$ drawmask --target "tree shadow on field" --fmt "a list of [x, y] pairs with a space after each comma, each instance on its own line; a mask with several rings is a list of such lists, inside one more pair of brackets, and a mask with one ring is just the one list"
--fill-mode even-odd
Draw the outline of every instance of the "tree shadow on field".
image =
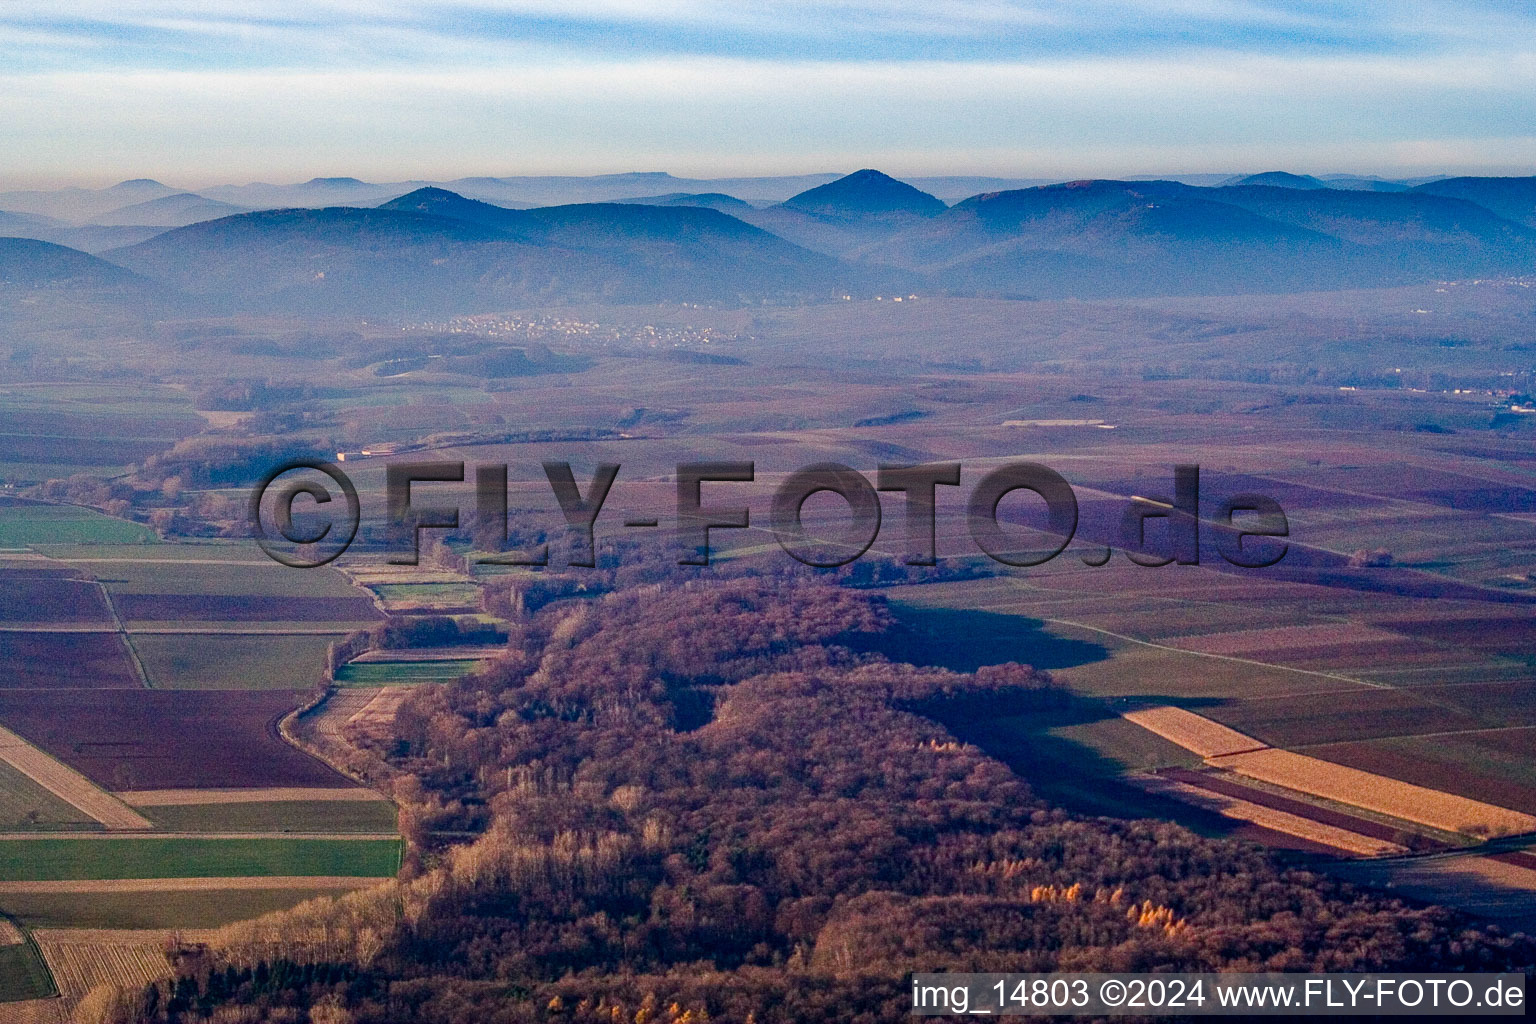
[[[1256, 839], [1256, 831], [1231, 819], [1172, 798], [1150, 793], [1125, 781], [1127, 765], [1082, 742], [1055, 733], [1064, 728], [1118, 720], [1118, 712], [1108, 701], [1065, 694], [1049, 706], [1018, 715], [994, 716], [934, 715], [958, 738], [1003, 763], [1028, 783], [1034, 793], [1049, 805], [1077, 814], [1131, 820], [1153, 818], [1176, 822], [1205, 836]], [[1266, 840], [1285, 842], [1280, 836], [1266, 836]]]
[[924, 607], [893, 602], [888, 607], [895, 621], [891, 628], [881, 634], [860, 634], [838, 641], [861, 653], [879, 653], [894, 661], [971, 673], [981, 666], [1014, 662], [1045, 670], [1073, 667], [1108, 659], [1109, 651], [1099, 644], [1055, 636], [1045, 630], [1043, 621], [1023, 616], [979, 610]]
[[[1153, 818], [1174, 821], [1206, 836], [1256, 838], [1255, 832], [1228, 818], [1172, 798], [1152, 794], [1124, 780], [1129, 766], [1059, 731], [1103, 722], [1111, 731], [1120, 720], [1120, 702], [1061, 692], [1044, 702], [1030, 702], [1015, 711], [954, 705], [911, 709], [939, 721], [960, 740], [973, 745], [1010, 768], [1047, 804], [1077, 814], [1131, 820]], [[859, 652], [878, 653], [894, 661], [967, 673], [987, 665], [1015, 662], [1046, 670], [1068, 668], [1109, 659], [1110, 651], [1097, 643], [1056, 636], [1046, 631], [1044, 621], [1025, 616], [978, 610], [934, 608], [891, 602], [894, 625], [884, 633], [847, 635], [837, 641]], [[1219, 701], [1148, 696], [1131, 699], [1134, 704], [1174, 704], [1196, 709]]]

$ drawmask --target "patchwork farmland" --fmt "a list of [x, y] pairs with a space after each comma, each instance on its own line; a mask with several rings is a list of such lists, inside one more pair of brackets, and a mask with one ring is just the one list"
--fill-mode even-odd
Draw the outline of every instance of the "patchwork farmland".
[[304, 700], [297, 690], [81, 690], [61, 691], [45, 706], [16, 691], [0, 692], [0, 719], [36, 746], [105, 787], [116, 790], [310, 786], [351, 786], [350, 782], [319, 761], [285, 744], [277, 730], [277, 721]]
[[[986, 645], [1011, 637], [1020, 660], [1048, 665], [1084, 699], [1071, 721], [993, 722], [974, 735], [988, 749], [1024, 764], [1085, 772], [1098, 781], [1050, 782], [1052, 796], [1090, 810], [1135, 814], [1135, 804], [1202, 828], [1334, 858], [1385, 857], [1378, 880], [1407, 854], [1438, 850], [1473, 856], [1489, 837], [1507, 836], [1500, 850], [1536, 832], [1536, 673], [1536, 605], [1522, 586], [1489, 586], [1451, 564], [1430, 572], [1404, 565], [1358, 572], [1347, 567], [1235, 573], [1218, 564], [1148, 570], [1116, 560], [1097, 570], [1061, 558], [1026, 575], [889, 588], [899, 615], [938, 632], [982, 623]], [[1350, 478], [1351, 495], [1341, 495], [1308, 479], [1304, 492], [1293, 492], [1294, 521], [1329, 522], [1332, 534], [1369, 535], [1384, 521], [1424, 522], [1423, 495], [1391, 486], [1380, 499], [1358, 496], [1371, 482]], [[1483, 527], [1492, 509], [1479, 506], [1459, 516], [1456, 528], [1480, 532], [1514, 552], [1529, 551], [1534, 534], [1524, 521]], [[1520, 911], [1522, 922], [1536, 922], [1536, 874]], [[1157, 742], [1126, 742], [1128, 724]], [[1438, 898], [1475, 902], [1473, 895], [1441, 891]], [[1104, 489], [1125, 494], [1131, 487], [1107, 479]], [[1417, 471], [1405, 469], [1380, 480], [1413, 478]], [[1355, 516], [1363, 503], [1375, 518]], [[1123, 785], [1143, 796], [1118, 795]]]
[[61, 1022], [97, 983], [139, 983], [166, 973], [165, 930], [209, 927], [297, 903], [316, 894], [363, 887], [396, 873], [401, 859], [394, 804], [284, 740], [277, 726], [328, 673], [326, 647], [352, 630], [380, 620], [373, 596], [336, 575], [283, 572], [246, 544], [110, 543], [118, 534], [87, 515], [47, 515], [35, 507], [0, 508], [0, 530], [16, 550], [0, 554], [0, 705], [0, 909], [39, 937], [0, 948], [0, 1013]]
[[[821, 575], [887, 598], [900, 628], [858, 652], [965, 670], [1013, 660], [1046, 669], [1072, 693], [1058, 708], [954, 723], [955, 733], [1016, 769], [1044, 802], [1083, 813], [1175, 819], [1203, 832], [1271, 845], [1306, 863], [1493, 915], [1520, 891], [1536, 906], [1529, 831], [1536, 803], [1536, 517], [1528, 420], [1488, 408], [1513, 349], [1480, 335], [1482, 310], [1413, 335], [1402, 312], [1452, 300], [1431, 291], [1381, 293], [1370, 353], [1346, 360], [1336, 339], [1358, 337], [1356, 310], [1320, 296], [1277, 308], [1272, 299], [1135, 301], [1119, 304], [925, 301], [880, 309], [645, 310], [645, 317], [716, 317], [741, 339], [728, 375], [591, 347], [592, 372], [533, 382], [402, 375], [330, 361], [335, 380], [274, 410], [192, 410], [194, 398], [223, 387], [174, 361], [187, 386], [0, 385], [0, 436], [55, 427], [65, 442], [18, 446], [0, 477], [70, 491], [74, 472], [105, 480], [185, 439], [265, 443], [260, 430], [326, 450], [355, 439], [430, 446], [415, 457], [509, 465], [509, 503], [560, 562], [563, 526], [540, 461], [621, 462], [624, 468], [598, 528], [601, 565], [626, 514], [670, 518], [675, 464], [705, 458], [755, 461], [757, 483], [720, 493], [753, 505], [752, 528], [718, 534], [721, 561], [790, 569], [762, 514], [775, 483], [807, 462], [836, 459], [871, 475], [879, 463], [961, 460], [964, 487], [938, 489], [940, 570], [907, 569], [899, 505], [890, 503], [867, 565]], [[76, 505], [0, 501], [0, 722], [18, 741], [0, 767], [0, 907], [38, 942], [0, 944], [4, 996], [36, 995], [53, 984], [76, 1000], [101, 979], [134, 983], [163, 968], [159, 950], [168, 931], [208, 928], [391, 875], [399, 859], [394, 805], [363, 784], [385, 786], [358, 737], [385, 739], [409, 684], [452, 678], [494, 656], [494, 644], [352, 651], [333, 667], [331, 644], [394, 615], [479, 617], [481, 576], [439, 563], [399, 568], [365, 545], [330, 569], [287, 571], [233, 535], [244, 495], [232, 480], [177, 477], [144, 473], [133, 515], [173, 525], [159, 530]], [[1274, 569], [1236, 571], [1207, 544], [1199, 564], [1141, 568], [1112, 550], [1129, 495], [1167, 495], [1174, 462], [1200, 461], [1207, 526], [1222, 498], [1248, 490], [1276, 497], [1290, 517], [1289, 555]], [[1013, 570], [983, 559], [964, 513], [964, 495], [988, 468], [1021, 459], [1048, 464], [1073, 482], [1081, 517], [1076, 541], [1050, 564]], [[1053, 547], [1027, 494], [999, 506], [1005, 530], [1023, 547]], [[224, 349], [218, 373], [283, 382], [293, 366]], [[369, 509], [382, 507], [385, 457], [346, 462]], [[1464, 358], [1487, 376], [1474, 399], [1426, 383], [1433, 373], [1465, 373]], [[1345, 391], [1380, 365], [1404, 365], [1416, 381]], [[1520, 305], [1499, 330], [1529, 331], [1529, 288], [1507, 286]], [[327, 677], [339, 685], [303, 715], [285, 718]], [[577, 441], [524, 440], [535, 427], [568, 430]], [[586, 600], [597, 587], [551, 592], [550, 600]]]

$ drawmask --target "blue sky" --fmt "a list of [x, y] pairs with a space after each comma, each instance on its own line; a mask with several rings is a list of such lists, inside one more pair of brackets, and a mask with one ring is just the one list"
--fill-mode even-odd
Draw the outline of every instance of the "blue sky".
[[0, 3], [0, 184], [99, 183], [145, 174], [185, 185], [347, 174], [373, 179], [664, 169], [692, 175], [805, 172], [878, 166], [898, 174], [1102, 175], [1268, 169], [1397, 174], [1536, 171], [1536, 4], [1524, 2], [1216, 2], [1212, 0], [1017, 0], [642, 3], [631, 0], [396, 2], [377, 0], [5, 0]]

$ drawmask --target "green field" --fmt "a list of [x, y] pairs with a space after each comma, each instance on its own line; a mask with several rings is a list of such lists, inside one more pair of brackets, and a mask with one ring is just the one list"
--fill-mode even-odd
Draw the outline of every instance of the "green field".
[[0, 880], [15, 881], [158, 878], [205, 878], [271, 876], [393, 876], [399, 868], [400, 842], [395, 839], [364, 839], [350, 840], [299, 838], [202, 839], [146, 837], [114, 839], [75, 839], [43, 838], [0, 841]]
[[275, 831], [390, 833], [398, 828], [396, 807], [387, 801], [275, 801], [271, 802], [180, 805], [143, 808], [138, 809], [158, 827], [173, 831], [238, 831], [271, 832]]
[[397, 662], [380, 661], [374, 662], [356, 662], [341, 666], [335, 673], [335, 682], [340, 685], [365, 686], [407, 685], [416, 683], [452, 680], [476, 670], [484, 662], [474, 659], [454, 659], [437, 661]]
[[301, 689], [324, 677], [328, 644], [345, 634], [326, 635], [187, 635], [137, 634], [133, 642], [152, 687], [166, 689]]
[[0, 761], [0, 830], [100, 830], [100, 824], [78, 809], [54, 795], [8, 764]]
[[220, 539], [181, 539], [151, 548], [87, 542], [52, 545], [47, 552], [49, 556], [68, 561], [87, 561], [103, 559], [113, 562], [140, 561], [147, 563], [161, 563], [175, 561], [194, 563], [213, 561], [234, 564], [249, 562], [265, 564], [269, 560], [255, 543], [244, 541]]
[[95, 544], [140, 545], [157, 543], [156, 535], [149, 527], [140, 524], [110, 517], [91, 509], [66, 505], [18, 505], [0, 507], [0, 547], [23, 547], [34, 545], [88, 543]]
[[292, 889], [228, 890], [140, 893], [38, 893], [0, 895], [0, 907], [25, 926], [32, 928], [58, 928], [62, 927], [130, 929], [210, 928], [288, 908], [314, 897], [339, 895], [335, 889], [296, 888]]
[[480, 591], [476, 585], [465, 583], [389, 583], [373, 585], [372, 589], [384, 600], [390, 602], [415, 602], [448, 605], [472, 605], [478, 603]]
[[47, 998], [58, 993], [52, 977], [35, 944], [30, 941], [0, 947], [0, 1003]]

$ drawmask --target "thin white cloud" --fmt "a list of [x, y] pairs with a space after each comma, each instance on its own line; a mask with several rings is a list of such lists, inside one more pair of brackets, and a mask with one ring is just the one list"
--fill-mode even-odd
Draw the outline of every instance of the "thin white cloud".
[[[1283, 166], [1368, 172], [1470, 170], [1536, 163], [1536, 53], [1509, 58], [1267, 57], [1206, 53], [1181, 59], [1079, 60], [1034, 64], [776, 62], [696, 58], [615, 62], [513, 63], [503, 67], [423, 72], [103, 72], [0, 76], [0, 117], [13, 141], [2, 172], [10, 178], [158, 176], [183, 185], [344, 173], [382, 180], [479, 174], [668, 168], [676, 173], [739, 173], [836, 169], [880, 163], [903, 173], [1120, 174]], [[1492, 123], [1472, 123], [1477, 110], [1500, 112]]]
[[1285, 166], [1382, 172], [1530, 167], [1536, 111], [1536, 13], [1498, 2], [1398, 0], [1327, 6], [1298, 0], [955, 0], [766, 0], [409, 0], [3, 0], [0, 4], [0, 122], [6, 134], [0, 177], [12, 181], [59, 177], [105, 179], [147, 174], [185, 183], [343, 173], [378, 178], [563, 170], [802, 171], [882, 164], [908, 173], [1115, 174]]
[[[1296, 0], [953, 0], [729, 0], [406, 0], [8, 0], [0, 9], [0, 23], [40, 29], [53, 48], [33, 56], [63, 62], [74, 46], [89, 47], [105, 31], [121, 66], [170, 68], [202, 39], [215, 49], [195, 56], [215, 61], [232, 37], [282, 42], [258, 54], [238, 53], [239, 59], [289, 66], [337, 53], [337, 36], [397, 34], [395, 41], [375, 55], [402, 63], [435, 58], [440, 47], [429, 42], [436, 36], [464, 47], [468, 61], [494, 54], [499, 43], [542, 41], [592, 54], [633, 52], [637, 47], [678, 53], [706, 44], [711, 33], [729, 44], [752, 45], [757, 56], [771, 56], [776, 45], [791, 57], [797, 41], [840, 42], [863, 59], [877, 59], [894, 47], [909, 59], [916, 48], [961, 40], [1002, 51], [1028, 42], [1030, 31], [1046, 32], [1053, 53], [1098, 52], [1108, 39], [1120, 53], [1146, 46], [1164, 50], [1216, 45], [1255, 52], [1311, 45], [1365, 53], [1386, 50], [1503, 49], [1532, 32], [1536, 10], [1488, 1], [1368, 0], [1347, 5], [1322, 5]], [[593, 32], [573, 41], [569, 28], [583, 23]]]

